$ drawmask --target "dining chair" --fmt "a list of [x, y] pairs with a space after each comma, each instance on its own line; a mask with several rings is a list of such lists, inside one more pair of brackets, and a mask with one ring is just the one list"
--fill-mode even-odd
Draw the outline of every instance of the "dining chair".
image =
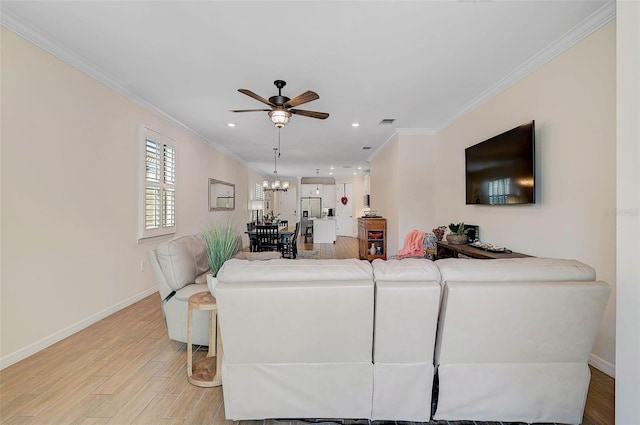
[[280, 235], [278, 231], [278, 225], [276, 224], [274, 225], [260, 225], [256, 226], [256, 237], [257, 251], [281, 251]]
[[257, 250], [257, 241], [255, 237], [255, 234], [250, 234], [255, 230], [256, 226], [256, 222], [250, 222], [246, 224], [247, 226], [247, 231], [249, 236], [249, 240], [250, 246], [249, 245], [250, 252], [256, 252]]
[[283, 258], [287, 258], [294, 259], [297, 257], [297, 239], [299, 234], [300, 222], [296, 223], [295, 231], [289, 235], [283, 236], [282, 241], [282, 254]]

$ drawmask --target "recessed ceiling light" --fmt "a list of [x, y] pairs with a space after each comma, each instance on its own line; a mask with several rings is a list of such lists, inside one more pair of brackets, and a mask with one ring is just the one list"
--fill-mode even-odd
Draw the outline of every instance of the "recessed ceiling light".
[[353, 128], [354, 127], [359, 127], [359, 123], [355, 122], [351, 124]]
[[330, 170], [333, 170], [334, 168], [334, 166], [330, 166]]
[[329, 175], [333, 175], [333, 172], [330, 172]]
[[231, 122], [227, 124], [229, 127], [235, 127], [236, 125], [235, 123], [231, 123]]
[[357, 172], [353, 172], [354, 177], [356, 174], [357, 176]]
[[360, 166], [358, 166], [358, 170], [361, 170], [363, 168]]

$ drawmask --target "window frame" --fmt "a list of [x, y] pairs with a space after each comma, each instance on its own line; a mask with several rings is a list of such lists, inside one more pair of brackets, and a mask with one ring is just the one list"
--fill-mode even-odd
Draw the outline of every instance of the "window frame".
[[[177, 144], [175, 140], [145, 126], [141, 126], [140, 132], [139, 155], [139, 186], [138, 241], [151, 238], [169, 235], [176, 233], [177, 222], [176, 218], [177, 214]], [[158, 223], [157, 227], [147, 228], [147, 200], [148, 188], [157, 193], [155, 200], [157, 210], [156, 217]], [[147, 166], [149, 164], [148, 149], [149, 142], [157, 144], [157, 166], [156, 179], [148, 179]], [[173, 205], [167, 212], [166, 204]], [[171, 163], [171, 167], [166, 166]]]

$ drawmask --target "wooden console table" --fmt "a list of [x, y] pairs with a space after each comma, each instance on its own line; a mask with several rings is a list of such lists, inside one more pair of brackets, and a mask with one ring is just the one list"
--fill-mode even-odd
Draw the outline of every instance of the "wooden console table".
[[450, 258], [458, 258], [458, 254], [478, 259], [491, 259], [514, 258], [518, 258], [531, 257], [528, 255], [515, 252], [494, 252], [485, 250], [467, 245], [459, 245], [451, 244], [444, 240], [437, 242], [437, 259]]

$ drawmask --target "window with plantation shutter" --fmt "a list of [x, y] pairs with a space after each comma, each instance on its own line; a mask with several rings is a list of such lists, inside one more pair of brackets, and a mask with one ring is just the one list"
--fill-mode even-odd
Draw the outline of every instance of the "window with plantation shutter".
[[141, 209], [138, 239], [141, 239], [175, 233], [176, 221], [176, 142], [171, 139], [147, 128], [142, 128], [141, 159], [142, 176], [141, 181]]

